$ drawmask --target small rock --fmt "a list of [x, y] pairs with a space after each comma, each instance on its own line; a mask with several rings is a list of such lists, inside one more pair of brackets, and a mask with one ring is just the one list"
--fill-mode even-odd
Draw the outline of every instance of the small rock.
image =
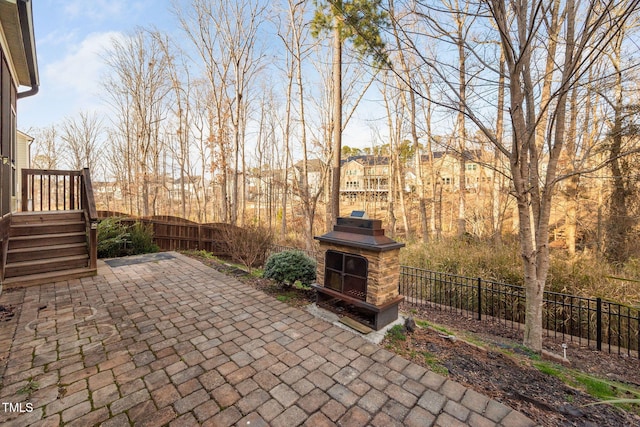
[[457, 341], [457, 337], [455, 335], [451, 335], [439, 334], [440, 337], [448, 340], [454, 343]]
[[561, 413], [575, 417], [582, 417], [584, 414], [580, 409], [574, 406], [567, 404], [558, 407], [558, 411]]
[[428, 342], [426, 345], [427, 350], [431, 353], [436, 353], [440, 351], [440, 347], [433, 343]]
[[415, 320], [411, 316], [407, 318], [406, 319], [404, 325], [407, 332], [412, 333], [417, 329], [417, 326]]

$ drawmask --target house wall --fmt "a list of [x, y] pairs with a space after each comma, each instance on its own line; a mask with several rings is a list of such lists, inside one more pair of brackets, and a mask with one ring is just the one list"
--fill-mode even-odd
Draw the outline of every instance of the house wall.
[[34, 139], [29, 136], [21, 132], [17, 133], [16, 155], [15, 182], [16, 190], [15, 195], [13, 198], [13, 210], [17, 211], [21, 209], [21, 202], [22, 198], [21, 194], [22, 184], [22, 169], [26, 169], [30, 167], [29, 162], [29, 143]]
[[[389, 165], [388, 158], [381, 157], [378, 164], [363, 164], [356, 160], [349, 161], [344, 164], [341, 170], [340, 190], [342, 194], [363, 194], [367, 192], [386, 193], [389, 189]], [[455, 155], [444, 154], [436, 157], [432, 164], [426, 160], [422, 162], [423, 179], [427, 185], [431, 185], [430, 179], [431, 169], [435, 172], [436, 178], [442, 184], [444, 191], [456, 191], [460, 190], [459, 174], [460, 162]], [[466, 165], [466, 190], [477, 190], [482, 184], [490, 184], [492, 172], [481, 164], [467, 160]], [[405, 183], [408, 189], [415, 185], [416, 177], [413, 171], [407, 170], [405, 174]]]
[[16, 177], [17, 173], [16, 166], [16, 110], [17, 88], [10, 72], [10, 68], [7, 56], [3, 48], [1, 52], [0, 65], [0, 159], [0, 215], [4, 215], [12, 211], [12, 200], [16, 193]]

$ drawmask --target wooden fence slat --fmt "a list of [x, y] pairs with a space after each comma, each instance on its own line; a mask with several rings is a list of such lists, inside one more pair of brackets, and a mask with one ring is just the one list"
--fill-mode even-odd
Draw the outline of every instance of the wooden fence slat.
[[162, 251], [185, 250], [205, 250], [212, 253], [217, 256], [228, 256], [229, 254], [224, 250], [225, 244], [221, 237], [221, 231], [223, 227], [228, 227], [228, 224], [216, 223], [211, 223], [201, 224], [180, 218], [167, 216], [143, 217], [133, 217], [123, 213], [110, 211], [98, 211], [98, 218], [103, 219], [111, 217], [119, 217], [122, 223], [128, 226], [132, 225], [136, 222], [140, 222], [147, 226], [151, 225], [154, 236], [154, 241]]

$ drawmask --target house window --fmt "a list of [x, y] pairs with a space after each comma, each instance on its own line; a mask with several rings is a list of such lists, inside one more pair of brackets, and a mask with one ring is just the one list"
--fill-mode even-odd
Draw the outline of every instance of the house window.
[[477, 164], [476, 164], [470, 163], [472, 164], [466, 164], [466, 170], [469, 171], [476, 171], [477, 169]]
[[451, 185], [452, 183], [452, 181], [450, 177], [443, 177], [442, 180], [443, 184], [446, 185]]

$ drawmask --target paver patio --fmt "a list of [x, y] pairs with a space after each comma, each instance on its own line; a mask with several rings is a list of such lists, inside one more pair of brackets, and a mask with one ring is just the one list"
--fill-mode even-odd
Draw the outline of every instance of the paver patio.
[[292, 307], [178, 253], [166, 253], [164, 259], [114, 267], [101, 263], [96, 277], [2, 292], [0, 305], [16, 307], [13, 319], [0, 322], [0, 426], [126, 426], [131, 424], [145, 426], [229, 426], [319, 426], [330, 425], [357, 426], [531, 426], [535, 424], [519, 412], [405, 360], [351, 332]]

